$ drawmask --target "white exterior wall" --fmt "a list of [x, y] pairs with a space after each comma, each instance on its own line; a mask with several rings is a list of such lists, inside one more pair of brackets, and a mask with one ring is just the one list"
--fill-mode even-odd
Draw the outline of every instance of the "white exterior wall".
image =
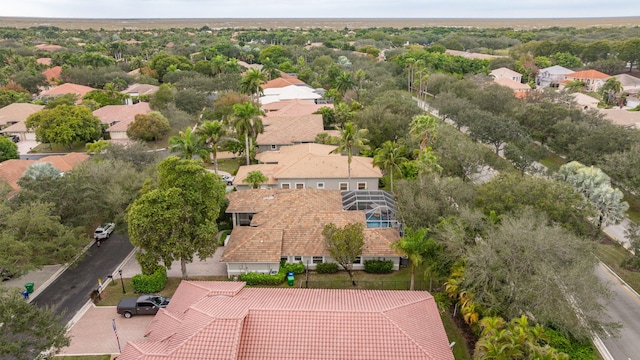
[[269, 274], [273, 271], [278, 272], [279, 270], [279, 263], [226, 263], [227, 267], [227, 273], [229, 278], [240, 275], [253, 272], [254, 273]]
[[114, 140], [127, 140], [129, 139], [125, 132], [119, 131], [111, 131], [110, 134], [111, 139]]
[[[352, 178], [350, 183], [347, 177], [341, 179], [335, 178], [307, 178], [305, 179], [278, 179], [278, 188], [283, 188], [283, 184], [289, 184], [289, 188], [295, 189], [297, 184], [303, 184], [305, 188], [319, 188], [333, 190], [340, 190], [340, 183], [348, 183], [348, 190], [358, 190], [358, 183], [366, 183], [366, 190], [378, 190], [378, 178]], [[325, 187], [318, 187], [319, 183], [323, 183]]]
[[[364, 260], [392, 260], [394, 264], [393, 270], [399, 270], [400, 256], [392, 257], [378, 257], [374, 256], [372, 257], [361, 257], [361, 263], [353, 265], [353, 270], [364, 270]], [[315, 270], [317, 265], [313, 263], [313, 256], [301, 256], [303, 264], [310, 270]], [[336, 262], [333, 258], [329, 256], [323, 256], [323, 263]], [[287, 263], [297, 263], [301, 261], [295, 261], [295, 256], [287, 256]]]

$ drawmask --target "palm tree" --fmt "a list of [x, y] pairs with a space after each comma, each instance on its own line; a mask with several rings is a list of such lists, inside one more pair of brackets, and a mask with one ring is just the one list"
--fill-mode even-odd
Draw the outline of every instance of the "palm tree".
[[623, 89], [621, 84], [615, 77], [611, 77], [606, 81], [600, 89], [600, 93], [605, 101], [606, 104], [609, 105], [613, 104], [613, 103], [616, 98], [617, 94], [621, 93]]
[[347, 122], [343, 128], [339, 128], [340, 134], [338, 138], [338, 147], [329, 153], [334, 153], [341, 154], [345, 151], [348, 158], [348, 174], [349, 184], [351, 181], [351, 166], [354, 150], [358, 151], [363, 150], [367, 150], [370, 148], [365, 144], [369, 141], [365, 137], [368, 133], [368, 129], [358, 129], [356, 125], [351, 122]]
[[229, 127], [222, 121], [215, 120], [213, 121], [207, 121], [197, 129], [196, 134], [205, 139], [205, 143], [210, 149], [214, 165], [214, 170], [217, 175], [218, 172], [218, 166], [217, 155], [218, 147], [222, 142], [229, 141], [239, 141], [236, 139], [229, 136]]
[[426, 251], [427, 244], [426, 242], [428, 229], [423, 228], [416, 230], [408, 228], [404, 237], [392, 244], [392, 248], [402, 253], [408, 257], [411, 263], [411, 271], [410, 290], [414, 290], [415, 272], [415, 268], [421, 266], [424, 260], [424, 254]]
[[250, 165], [250, 152], [252, 145], [253, 137], [264, 130], [262, 122], [259, 116], [263, 114], [261, 110], [257, 106], [250, 102], [245, 102], [247, 103], [233, 105], [234, 113], [233, 115], [234, 119], [234, 126], [239, 134], [244, 134], [245, 138], [246, 165]]
[[413, 118], [410, 124], [410, 128], [409, 133], [415, 138], [420, 140], [420, 149], [423, 150], [427, 148], [429, 141], [434, 139], [436, 135], [439, 124], [437, 119], [431, 116], [425, 115], [418, 115]]
[[249, 172], [243, 182], [248, 184], [250, 185], [252, 189], [256, 189], [262, 184], [268, 181], [268, 179], [261, 171], [257, 170]]
[[109, 148], [110, 144], [110, 143], [104, 140], [96, 140], [95, 142], [89, 143], [86, 144], [87, 152], [87, 154], [93, 154], [97, 157], [98, 156], [105, 150]]
[[240, 92], [246, 94], [250, 95], [255, 102], [258, 96], [264, 92], [261, 86], [267, 82], [267, 72], [253, 68], [248, 70], [242, 78], [240, 82]]
[[404, 156], [405, 152], [405, 147], [394, 141], [386, 141], [381, 148], [377, 149], [373, 159], [373, 165], [378, 167], [385, 172], [389, 174], [390, 178], [390, 188], [393, 193], [393, 177], [394, 171], [400, 171], [400, 165], [409, 160]]
[[343, 98], [347, 91], [353, 88], [355, 84], [354, 82], [351, 74], [346, 72], [342, 72], [336, 77], [335, 82], [335, 88], [340, 94]]
[[191, 159], [195, 156], [199, 156], [204, 162], [208, 157], [209, 152], [206, 146], [204, 138], [197, 136], [196, 132], [191, 128], [187, 127], [184, 131], [180, 131], [178, 136], [172, 136], [169, 140], [169, 152], [174, 153], [179, 153], [179, 157], [183, 159]]

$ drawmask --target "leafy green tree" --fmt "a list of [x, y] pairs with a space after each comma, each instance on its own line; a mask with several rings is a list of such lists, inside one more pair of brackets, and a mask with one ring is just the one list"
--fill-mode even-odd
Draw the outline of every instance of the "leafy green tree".
[[169, 153], [179, 153], [179, 158], [188, 160], [196, 156], [200, 157], [203, 161], [207, 159], [209, 153], [205, 143], [205, 139], [198, 136], [196, 132], [189, 127], [184, 130], [179, 132], [178, 136], [172, 136], [169, 140]]
[[207, 107], [209, 103], [205, 93], [197, 91], [193, 89], [183, 89], [185, 90], [178, 91], [175, 95], [175, 104], [177, 108], [186, 112], [192, 115], [197, 114]]
[[26, 127], [30, 129], [35, 129], [37, 140], [44, 143], [54, 143], [67, 146], [71, 148], [73, 144], [78, 142], [85, 143], [99, 139], [102, 133], [100, 121], [87, 107], [79, 106], [61, 105], [49, 110], [43, 110], [29, 116], [26, 121]]
[[521, 133], [521, 129], [518, 123], [513, 119], [502, 116], [495, 116], [485, 111], [480, 110], [476, 114], [477, 116], [469, 128], [470, 133], [472, 137], [484, 143], [494, 146], [496, 155], [500, 153], [503, 145], [507, 142], [517, 138]]
[[408, 258], [411, 263], [411, 269], [410, 290], [414, 290], [415, 272], [416, 267], [420, 267], [424, 260], [424, 256], [427, 250], [427, 240], [428, 229], [422, 228], [415, 230], [409, 228], [405, 230], [405, 235], [398, 241], [392, 244], [392, 248], [408, 257]]
[[546, 152], [544, 149], [537, 146], [530, 139], [526, 139], [517, 140], [507, 144], [504, 148], [504, 157], [508, 160], [520, 171], [523, 177], [527, 172], [538, 172], [535, 166], [535, 162], [539, 159], [545, 156]]
[[261, 171], [257, 170], [248, 173], [246, 177], [243, 181], [245, 183], [249, 184], [252, 189], [257, 189], [262, 184], [268, 181], [268, 179]]
[[127, 96], [118, 92], [112, 93], [102, 90], [95, 90], [89, 92], [83, 96], [83, 104], [85, 101], [92, 100], [98, 104], [98, 108], [103, 107], [109, 105], [123, 105]]
[[174, 260], [180, 260], [183, 280], [188, 278], [186, 264], [192, 262], [195, 254], [203, 261], [215, 252], [217, 245], [217, 227], [216, 222], [224, 196], [224, 186], [218, 177], [193, 160], [182, 160], [172, 156], [162, 161], [158, 166], [158, 180], [156, 188], [144, 193], [129, 206], [126, 218], [129, 228], [129, 237], [133, 245], [141, 247], [145, 252], [137, 255], [139, 261], [161, 260], [168, 269]]
[[394, 141], [386, 141], [381, 148], [376, 150], [373, 160], [373, 164], [381, 169], [389, 175], [390, 179], [390, 189], [393, 193], [393, 182], [394, 172], [400, 172], [400, 167], [402, 163], [409, 160], [405, 156], [406, 151], [404, 145], [400, 145]]
[[12, 90], [0, 90], [0, 108], [4, 107], [13, 103], [26, 103], [30, 101], [30, 95], [25, 93]]
[[431, 116], [427, 115], [422, 115], [420, 116], [415, 116], [410, 123], [409, 134], [413, 136], [414, 138], [419, 140], [420, 149], [422, 150], [426, 149], [429, 145], [429, 141], [433, 141], [435, 139], [439, 125], [439, 121], [435, 118]]
[[176, 89], [169, 84], [162, 84], [156, 92], [152, 96], [150, 100], [150, 105], [152, 109], [159, 111], [167, 109], [168, 104], [173, 102], [175, 97]]
[[20, 158], [17, 145], [10, 139], [4, 136], [0, 136], [0, 162], [2, 162], [11, 159], [18, 159]]
[[607, 105], [611, 105], [615, 103], [617, 98], [618, 98], [623, 89], [621, 83], [614, 77], [610, 77], [612, 78], [607, 79], [605, 83], [601, 87], [598, 92], [602, 95], [603, 99]]
[[234, 118], [233, 124], [239, 134], [245, 136], [245, 146], [246, 164], [250, 166], [250, 153], [253, 146], [253, 139], [259, 133], [264, 131], [262, 121], [259, 116], [263, 114], [261, 110], [257, 106], [250, 102], [245, 102], [247, 103], [233, 105], [233, 120]]
[[353, 275], [353, 264], [357, 257], [361, 256], [364, 248], [364, 225], [361, 223], [354, 223], [348, 224], [341, 228], [332, 223], [324, 225], [322, 233], [325, 239], [325, 248], [333, 259], [346, 271], [350, 277], [353, 286], [357, 286]]
[[69, 93], [70, 94], [65, 94], [57, 96], [52, 97], [48, 97], [44, 99], [45, 105], [44, 109], [52, 109], [60, 105], [74, 106], [78, 100], [78, 95]]
[[52, 177], [61, 176], [62, 172], [58, 169], [54, 167], [51, 163], [47, 162], [37, 162], [29, 165], [21, 177], [28, 177], [34, 180], [36, 180], [42, 177]]
[[632, 192], [640, 192], [640, 144], [635, 143], [627, 150], [606, 155], [605, 156], [601, 164], [602, 170], [608, 174], [622, 187]]
[[577, 69], [583, 66], [582, 61], [578, 57], [567, 52], [560, 52], [551, 56], [551, 60], [552, 59], [556, 65], [562, 66], [566, 68], [573, 69]]
[[356, 125], [351, 122], [347, 122], [343, 128], [339, 128], [340, 134], [337, 139], [338, 143], [338, 147], [330, 152], [338, 154], [346, 153], [348, 160], [348, 179], [351, 180], [351, 164], [354, 152], [364, 151], [369, 149], [367, 142], [366, 136], [368, 133], [367, 129], [358, 129]]
[[13, 81], [29, 91], [33, 94], [37, 94], [39, 91], [39, 87], [47, 84], [47, 80], [45, 76], [41, 73], [33, 69], [26, 69], [16, 73], [13, 77]]
[[47, 307], [43, 308], [31, 305], [23, 299], [18, 289], [0, 287], [0, 322], [2, 326], [0, 340], [0, 357], [10, 359], [22, 360], [41, 359], [51, 359], [70, 343], [70, 339], [67, 334], [67, 328], [62, 322], [62, 315], [55, 315], [55, 309]]
[[631, 72], [635, 63], [640, 62], [640, 38], [632, 38], [618, 44], [615, 47], [618, 53], [617, 58], [626, 62], [630, 64], [629, 71]]
[[135, 115], [134, 121], [129, 125], [126, 132], [128, 137], [135, 140], [150, 141], [155, 141], [161, 138], [169, 132], [171, 128], [168, 120], [159, 112], [151, 112], [147, 114], [139, 114]]
[[213, 121], [207, 121], [197, 129], [197, 134], [201, 137], [205, 139], [205, 143], [210, 149], [214, 166], [214, 170], [217, 175], [218, 172], [218, 167], [217, 154], [219, 146], [228, 141], [238, 141], [238, 140], [230, 136], [230, 129], [224, 122], [215, 120]]
[[87, 143], [86, 146], [87, 150], [87, 154], [92, 154], [95, 156], [101, 156], [102, 153], [110, 147], [111, 143], [104, 140], [98, 140], [91, 143]]
[[[592, 272], [598, 261], [592, 253], [593, 244], [589, 239], [577, 236], [556, 225], [548, 226], [547, 218], [531, 211], [525, 211], [516, 217], [504, 217], [496, 229], [490, 229], [480, 242], [466, 256], [466, 268], [462, 288], [475, 294], [474, 301], [492, 313], [501, 314], [508, 318], [520, 317], [523, 313], [530, 314], [540, 325], [552, 325], [557, 329], [581, 339], [589, 337], [593, 331], [602, 332], [613, 325], [603, 320], [602, 301], [608, 297], [608, 289]], [[580, 309], [580, 316], [575, 312]]]

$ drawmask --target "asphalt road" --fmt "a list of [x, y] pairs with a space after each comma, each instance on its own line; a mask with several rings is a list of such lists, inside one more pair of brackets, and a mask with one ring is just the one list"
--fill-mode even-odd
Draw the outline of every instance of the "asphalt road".
[[602, 337], [602, 341], [615, 360], [640, 360], [640, 315], [640, 298], [629, 289], [622, 284], [615, 276], [611, 274], [601, 265], [596, 268], [596, 275], [603, 281], [609, 284], [614, 296], [612, 300], [605, 309], [611, 320], [623, 324], [617, 337]]
[[105, 280], [107, 275], [111, 275], [133, 249], [127, 237], [114, 233], [109, 239], [102, 241], [101, 246], [92, 245], [78, 263], [65, 271], [31, 302], [39, 306], [53, 306], [58, 314], [64, 312], [63, 323], [67, 324], [90, 297], [91, 292], [98, 288], [98, 278]]

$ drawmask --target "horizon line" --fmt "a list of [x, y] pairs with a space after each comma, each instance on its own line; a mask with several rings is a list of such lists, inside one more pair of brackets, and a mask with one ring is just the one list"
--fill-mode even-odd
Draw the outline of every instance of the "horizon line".
[[51, 17], [29, 16], [4, 16], [0, 15], [0, 19], [6, 18], [15, 19], [58, 19], [62, 20], [66, 19], [83, 20], [251, 20], [255, 19], [266, 20], [294, 19], [336, 20], [387, 20], [391, 19], [408, 20], [516, 20], [520, 19], [525, 20], [542, 20], [565, 19], [631, 19], [636, 18], [640, 19], [640, 15], [624, 16], [585, 16], [563, 17], [161, 17], [149, 18], [91, 17]]

